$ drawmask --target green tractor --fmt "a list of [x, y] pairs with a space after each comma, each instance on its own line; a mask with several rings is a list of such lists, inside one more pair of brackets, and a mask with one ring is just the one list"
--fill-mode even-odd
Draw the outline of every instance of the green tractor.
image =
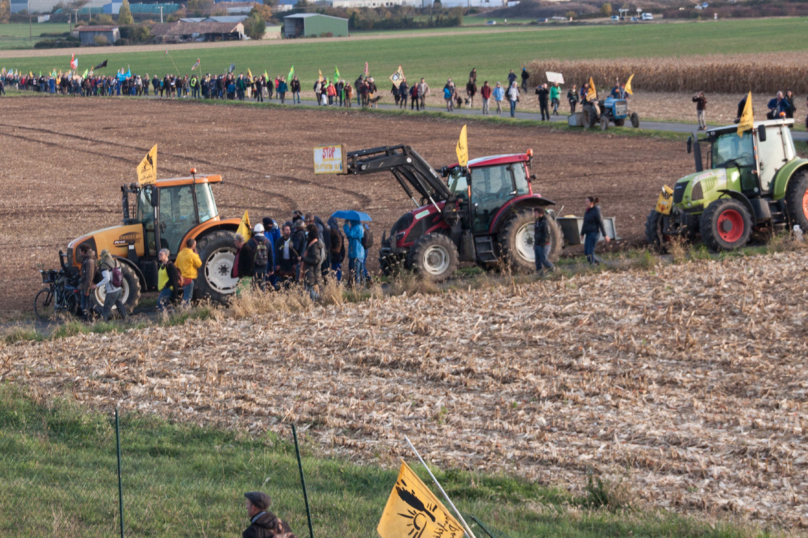
[[[678, 180], [673, 189], [664, 186], [656, 207], [648, 216], [646, 224], [646, 240], [663, 252], [671, 238], [679, 236], [694, 242], [699, 234], [704, 244], [713, 251], [738, 249], [747, 244], [753, 231], [772, 232], [797, 226], [808, 233], [808, 160], [797, 157], [790, 130], [793, 119], [778, 119], [753, 123], [753, 128], [738, 135], [736, 125], [707, 130], [707, 137], [700, 138], [695, 133], [687, 140], [687, 151], [695, 156], [696, 172]], [[706, 167], [702, 155], [702, 144], [706, 145]]]

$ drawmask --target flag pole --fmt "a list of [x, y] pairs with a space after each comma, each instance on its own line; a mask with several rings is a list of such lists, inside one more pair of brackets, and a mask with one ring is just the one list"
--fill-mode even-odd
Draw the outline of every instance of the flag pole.
[[408, 444], [428, 473], [448, 503], [457, 515], [464, 528], [465, 532], [472, 538], [476, 538], [461, 514], [450, 499], [429, 468], [428, 467], [419, 453], [406, 435], [404, 437]]

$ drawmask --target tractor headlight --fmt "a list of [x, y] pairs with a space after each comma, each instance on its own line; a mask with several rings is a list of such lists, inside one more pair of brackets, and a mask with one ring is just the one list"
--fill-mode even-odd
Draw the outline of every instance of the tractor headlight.
[[703, 198], [703, 191], [701, 183], [699, 182], [692, 188], [691, 195], [691, 200], [695, 201]]

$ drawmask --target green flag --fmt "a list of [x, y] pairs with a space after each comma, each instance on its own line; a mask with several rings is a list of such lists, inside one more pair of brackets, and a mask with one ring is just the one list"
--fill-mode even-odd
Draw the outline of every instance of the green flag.
[[39, 76], [42, 77], [42, 73], [40, 69], [39, 74]]
[[291, 81], [294, 76], [294, 66], [292, 66], [289, 73], [288, 77], [289, 78], [287, 79]]
[[86, 78], [89, 72], [89, 69], [85, 69], [85, 71], [83, 75], [82, 74], [82, 78]]
[[336, 84], [340, 78], [340, 74], [338, 69], [336, 65], [335, 67], [334, 82]]
[[264, 76], [266, 80], [269, 80], [269, 76], [266, 70], [265, 69]]

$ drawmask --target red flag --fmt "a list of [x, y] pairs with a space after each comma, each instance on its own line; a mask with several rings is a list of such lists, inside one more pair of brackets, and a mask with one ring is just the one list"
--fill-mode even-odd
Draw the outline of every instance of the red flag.
[[74, 54], [72, 54], [70, 63], [71, 69], [76, 70], [78, 66], [78, 62]]
[[364, 72], [366, 78], [369, 74], [369, 69], [368, 62], [366, 62], [365, 65], [365, 70]]

